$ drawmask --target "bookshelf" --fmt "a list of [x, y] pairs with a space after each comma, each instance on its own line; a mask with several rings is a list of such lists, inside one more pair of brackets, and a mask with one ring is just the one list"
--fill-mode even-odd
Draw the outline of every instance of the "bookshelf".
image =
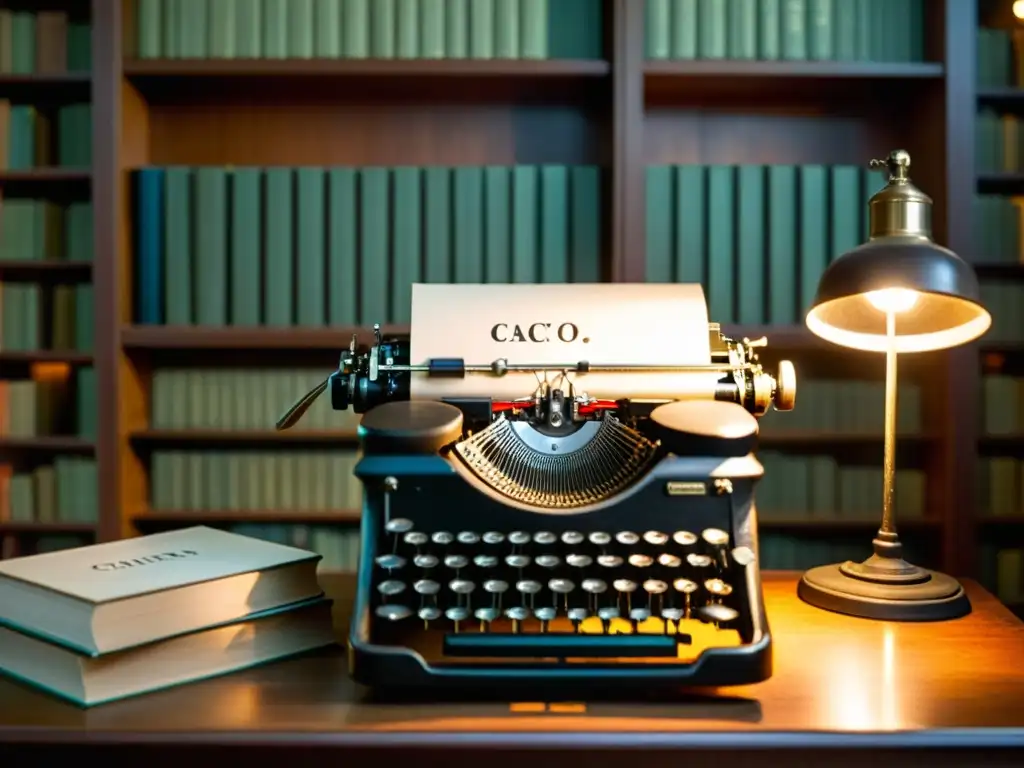
[[[1020, 279], [1019, 265], [988, 264], [975, 250], [974, 187], [1013, 191], [1024, 183], [1016, 172], [975, 173], [975, 102], [1013, 109], [1024, 102], [1014, 87], [977, 86], [975, 31], [987, 10], [974, 0], [924, 2], [922, 18], [872, 18], [882, 50], [837, 31], [864, 27], [832, 16], [833, 49], [790, 50], [796, 36], [767, 39], [756, 14], [688, 34], [671, 20], [686, 3], [673, 0], [561, 0], [548, 6], [547, 30], [508, 56], [509, 40], [452, 39], [459, 51], [434, 57], [423, 52], [438, 41], [438, 19], [421, 28], [402, 15], [414, 7], [459, 10], [460, 0], [395, 0], [394, 39], [360, 36], [316, 34], [297, 22], [294, 36], [274, 40], [252, 30], [229, 43], [222, 24], [203, 36], [208, 48], [180, 52], [152, 13], [158, 1], [92, 1], [90, 74], [0, 76], [0, 91], [92, 102], [92, 167], [0, 172], [0, 189], [91, 197], [95, 259], [87, 263], [0, 264], [0, 281], [91, 282], [95, 290], [94, 347], [86, 357], [67, 357], [69, 367], [93, 363], [97, 378], [97, 535], [105, 540], [202, 520], [265, 534], [267, 525], [299, 524], [343, 560], [352, 544], [315, 537], [335, 527], [353, 533], [358, 517], [348, 488], [307, 499], [297, 488], [285, 507], [266, 503], [262, 492], [216, 490], [214, 499], [167, 490], [191, 482], [190, 466], [212, 460], [223, 476], [274, 475], [310, 456], [313, 476], [330, 456], [353, 456], [354, 425], [335, 413], [294, 434], [269, 431], [298, 382], [283, 383], [256, 408], [229, 416], [226, 394], [274, 372], [325, 376], [353, 333], [367, 341], [374, 320], [389, 333], [408, 332], [408, 320], [392, 310], [402, 302], [387, 272], [375, 276], [378, 313], [362, 294], [332, 315], [331, 292], [324, 294], [323, 322], [244, 325], [140, 316], [138, 172], [143, 169], [301, 168], [383, 170], [384, 186], [401, 184], [395, 169], [410, 169], [425, 186], [428, 169], [521, 169], [543, 191], [543, 168], [565, 168], [566, 188], [593, 170], [591, 233], [570, 212], [582, 193], [568, 193], [570, 243], [591, 242], [570, 260], [566, 275], [593, 273], [595, 280], [628, 282], [688, 277], [674, 261], [677, 247], [656, 237], [675, 226], [671, 213], [658, 225], [651, 178], [676, 179], [681, 168], [735, 166], [733, 195], [743, 198], [737, 179], [751, 166], [790, 166], [801, 183], [831, 183], [833, 168], [854, 169], [898, 146], [911, 151], [915, 179], [935, 200], [935, 238], [980, 265], [983, 277]], [[1017, 446], [1014, 435], [979, 442], [979, 350], [973, 347], [906, 360], [900, 380], [918, 389], [918, 423], [900, 440], [901, 468], [917, 473], [904, 487], [921, 486], [901, 524], [915, 560], [965, 576], [982, 571], [975, 547], [997, 527], [976, 505], [975, 466], [979, 452]], [[731, 336], [769, 337], [768, 362], [784, 355], [796, 362], [803, 392], [842, 390], [845, 381], [881, 382], [883, 360], [837, 350], [811, 336], [800, 324], [800, 277], [794, 273], [788, 317], [739, 301], [745, 281], [737, 262], [738, 288], [710, 314]], [[761, 528], [787, 548], [766, 567], [802, 567], [864, 551], [877, 521], [857, 498], [843, 514], [836, 484], [833, 509], [792, 509], [793, 499], [767, 499]], [[762, 449], [783, 464], [818, 459], [832, 468], [881, 466], [881, 430], [842, 422], [822, 394], [825, 416], [787, 426], [781, 418], [766, 422]], [[220, 394], [201, 395], [197, 413], [179, 413], [154, 395], [173, 374], [211, 374]], [[31, 547], [48, 524], [3, 522], [0, 537]], [[85, 447], [11, 440], [6, 451], [36, 457]], [[496, 268], [460, 263], [455, 232], [448, 231], [437, 246], [471, 275]], [[343, 1], [295, 2], [296, 14], [318, 13], [349, 8]], [[861, 216], [870, 180], [856, 182], [849, 217]], [[0, 355], [0, 371], [41, 361], [13, 352]], [[1012, 359], [1020, 346], [987, 343], [985, 355]], [[351, 298], [350, 288], [327, 271], [329, 290]], [[822, 262], [838, 238], [826, 222]], [[273, 46], [274, 57], [241, 55], [253, 46]], [[870, 423], [882, 416], [867, 405], [860, 411]], [[521, 0], [535, 15], [544, 2]], [[914, 3], [894, 0], [892, 6], [910, 12]], [[861, 234], [850, 218], [845, 237]], [[265, 7], [280, 12], [280, 0], [266, 0]]]

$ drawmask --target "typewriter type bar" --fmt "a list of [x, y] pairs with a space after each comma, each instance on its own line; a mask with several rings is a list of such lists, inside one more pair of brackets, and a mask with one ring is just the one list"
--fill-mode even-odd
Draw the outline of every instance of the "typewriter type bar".
[[677, 643], [687, 644], [692, 641], [690, 635], [592, 635], [547, 633], [543, 634], [512, 634], [480, 633], [476, 634], [447, 634], [444, 640], [443, 652], [448, 656], [482, 657], [565, 658], [577, 657], [600, 658], [620, 658], [677, 657]]

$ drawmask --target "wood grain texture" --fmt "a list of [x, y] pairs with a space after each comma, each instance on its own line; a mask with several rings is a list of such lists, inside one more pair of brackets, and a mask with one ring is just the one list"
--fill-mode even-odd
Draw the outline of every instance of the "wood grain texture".
[[[372, 756], [397, 758], [400, 750], [410, 750], [411, 765], [467, 764], [482, 751], [530, 749], [530, 765], [587, 756], [587, 763], [609, 764], [619, 748], [654, 759], [683, 751], [724, 755], [731, 750], [773, 750], [765, 755], [813, 766], [812, 751], [828, 754], [829, 766], [851, 765], [840, 752], [871, 747], [873, 765], [904, 750], [902, 765], [949, 765], [957, 757], [977, 766], [997, 747], [1024, 746], [1024, 667], [1014, 661], [1024, 655], [1024, 626], [988, 593], [968, 583], [975, 612], [960, 620], [938, 624], [897, 624], [854, 619], [819, 611], [796, 598], [796, 573], [765, 574], [765, 591], [775, 647], [775, 676], [761, 685], [642, 701], [595, 700], [560, 712], [513, 712], [502, 698], [470, 701], [370, 702], [347, 678], [344, 652], [326, 651], [223, 678], [83, 711], [14, 683], [0, 681], [0, 753], [12, 744], [68, 745], [80, 751], [105, 744], [134, 745], [132, 751], [159, 746], [163, 757], [230, 746], [232, 760], [287, 747], [289, 766], [310, 764], [323, 750], [343, 748], [347, 766]], [[341, 635], [351, 600], [351, 577], [322, 579], [337, 600], [336, 615]], [[940, 749], [942, 754], [917, 751], [929, 747]], [[811, 750], [794, 758], [791, 749]]]

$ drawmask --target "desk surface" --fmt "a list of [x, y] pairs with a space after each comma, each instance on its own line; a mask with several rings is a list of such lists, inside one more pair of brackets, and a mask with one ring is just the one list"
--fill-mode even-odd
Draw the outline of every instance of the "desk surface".
[[975, 583], [966, 584], [975, 610], [969, 617], [939, 624], [897, 624], [860, 620], [822, 612], [801, 602], [795, 594], [797, 576], [788, 572], [764, 574], [766, 602], [775, 644], [775, 674], [766, 684], [714, 691], [718, 698], [635, 702], [590, 702], [577, 706], [541, 705], [541, 711], [514, 711], [508, 702], [371, 703], [347, 677], [344, 652], [339, 648], [213, 680], [82, 711], [15, 683], [0, 679], [0, 754], [4, 743], [133, 744], [233, 744], [255, 748], [277, 745], [363, 749], [491, 746], [540, 747], [547, 750], [627, 747], [635, 749], [787, 748], [903, 748], [915, 746], [981, 748], [1024, 747], [1024, 624]]

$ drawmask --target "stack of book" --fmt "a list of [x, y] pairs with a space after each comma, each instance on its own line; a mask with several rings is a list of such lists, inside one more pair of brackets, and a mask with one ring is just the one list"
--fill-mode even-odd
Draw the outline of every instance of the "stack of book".
[[318, 554], [201, 526], [148, 536], [0, 562], [0, 671], [84, 707], [236, 671], [335, 643], [330, 601], [325, 599], [316, 577]]

